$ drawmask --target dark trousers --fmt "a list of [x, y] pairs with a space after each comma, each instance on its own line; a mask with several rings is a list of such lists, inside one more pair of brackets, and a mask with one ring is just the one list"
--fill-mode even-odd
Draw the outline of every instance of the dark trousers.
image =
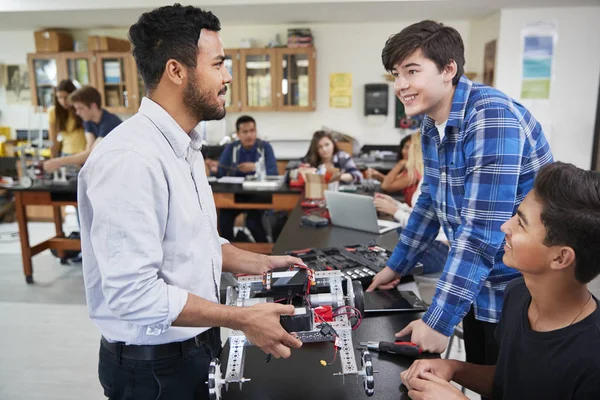
[[247, 212], [246, 224], [257, 243], [263, 243], [268, 242], [265, 230], [262, 223], [262, 219], [263, 211], [259, 210], [250, 210], [226, 209], [219, 209], [219, 215], [220, 233], [222, 237], [230, 241], [234, 241], [234, 232], [233, 228], [235, 219], [240, 213]]
[[494, 334], [498, 324], [480, 321], [475, 319], [473, 305], [463, 320], [464, 339], [466, 352], [466, 361], [470, 363], [481, 365], [496, 365], [499, 352], [499, 346], [495, 339]]
[[221, 346], [219, 329], [212, 329], [208, 339], [194, 347], [181, 354], [168, 358], [152, 361], [143, 361], [128, 359], [109, 352], [103, 345], [100, 346], [99, 363], [99, 379], [105, 394], [110, 400], [123, 400], [127, 399], [144, 400], [200, 400], [209, 399], [207, 380], [210, 361], [220, 355]]

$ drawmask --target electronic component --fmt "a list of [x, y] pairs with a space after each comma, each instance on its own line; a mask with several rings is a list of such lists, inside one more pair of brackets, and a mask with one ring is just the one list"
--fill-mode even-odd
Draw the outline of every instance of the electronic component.
[[310, 308], [306, 307], [300, 307], [295, 309], [294, 315], [280, 315], [280, 322], [283, 328], [288, 332], [300, 332], [311, 331], [313, 328], [313, 317]]
[[328, 225], [330, 221], [326, 218], [321, 217], [313, 215], [306, 215], [301, 217], [301, 224], [305, 226], [313, 227], [317, 228], [318, 227], [324, 227]]

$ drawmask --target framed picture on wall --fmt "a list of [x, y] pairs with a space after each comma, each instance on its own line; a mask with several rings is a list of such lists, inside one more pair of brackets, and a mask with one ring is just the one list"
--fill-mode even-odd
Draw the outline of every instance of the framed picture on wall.
[[494, 76], [496, 60], [496, 47], [497, 41], [493, 40], [485, 44], [484, 57], [483, 83], [488, 86], [494, 86]]

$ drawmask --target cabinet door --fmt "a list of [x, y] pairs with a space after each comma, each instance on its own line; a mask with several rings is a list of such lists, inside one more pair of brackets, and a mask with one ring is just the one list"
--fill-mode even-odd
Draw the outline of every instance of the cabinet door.
[[130, 90], [134, 90], [130, 76], [131, 66], [131, 57], [129, 53], [96, 53], [97, 75], [97, 88], [100, 92], [102, 96], [103, 107], [113, 113], [130, 113], [132, 108], [130, 104], [132, 101]]
[[128, 53], [126, 56], [126, 62], [127, 68], [126, 73], [127, 75], [126, 80], [128, 84], [128, 92], [130, 100], [129, 105], [128, 113], [136, 113], [138, 110], [142, 99], [145, 95], [145, 85], [141, 76], [137, 68], [134, 57]]
[[96, 59], [93, 53], [89, 52], [72, 52], [67, 53], [61, 53], [61, 62], [65, 76], [61, 76], [61, 79], [70, 79], [77, 87], [86, 86], [91, 86], [96, 87], [97, 82], [96, 81], [97, 74], [96, 69]]
[[316, 107], [316, 51], [312, 48], [287, 48], [277, 49], [277, 85], [276, 92], [277, 106], [278, 110], [291, 111], [314, 111]]
[[[35, 106], [39, 106], [46, 108], [53, 105], [54, 98], [53, 89], [58, 83], [61, 73], [57, 54], [51, 53], [49, 54], [28, 54], [29, 76], [32, 104]], [[12, 78], [8, 77], [9, 81]]]
[[242, 105], [240, 97], [240, 82], [239, 67], [241, 54], [239, 50], [235, 49], [224, 49], [225, 58], [224, 63], [232, 78], [232, 83], [225, 85], [227, 86], [226, 101], [226, 109], [233, 112], [237, 112], [241, 111]]
[[240, 49], [240, 79], [242, 111], [274, 111], [276, 110], [274, 81], [275, 82], [275, 58], [276, 53], [275, 49]]

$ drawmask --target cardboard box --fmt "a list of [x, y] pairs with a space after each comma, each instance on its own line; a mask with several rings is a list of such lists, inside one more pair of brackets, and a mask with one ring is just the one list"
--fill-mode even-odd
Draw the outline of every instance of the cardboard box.
[[50, 52], [73, 51], [73, 38], [69, 33], [55, 30], [42, 30], [34, 32], [35, 43], [37, 52]]
[[104, 36], [88, 36], [88, 51], [107, 52], [109, 51], [114, 52], [129, 52], [131, 49], [131, 44], [128, 40], [115, 38]]
[[326, 187], [324, 175], [321, 175], [312, 173], [308, 173], [304, 175], [305, 185], [305, 197], [308, 199], [320, 199], [324, 198], [324, 191]]

